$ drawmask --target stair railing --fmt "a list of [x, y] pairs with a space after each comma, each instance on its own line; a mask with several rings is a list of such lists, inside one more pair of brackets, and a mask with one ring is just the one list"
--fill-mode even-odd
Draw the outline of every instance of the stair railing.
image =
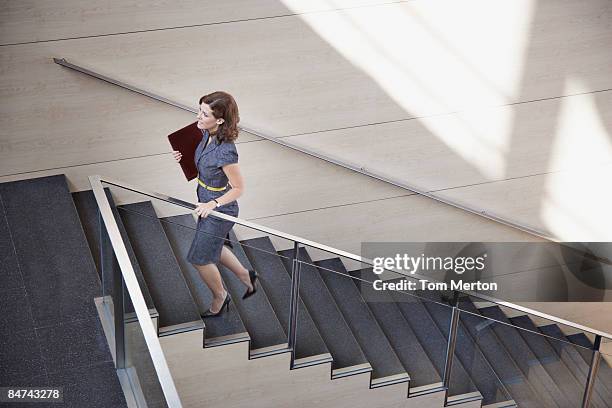
[[[111, 205], [104, 191], [100, 178], [90, 177], [90, 181], [101, 219], [100, 232], [106, 231], [106, 236], [110, 241], [114, 255], [110, 267], [112, 271], [101, 271], [103, 277], [109, 273], [113, 275], [112, 302], [113, 309], [114, 339], [115, 365], [118, 371], [122, 372], [129, 368], [126, 363], [125, 298], [126, 289], [131, 301], [160, 385], [169, 408], [181, 408], [182, 405], [155, 329], [131, 262], [124, 242], [112, 211]], [[103, 296], [107, 295], [107, 288], [103, 288]], [[101, 240], [101, 249], [103, 244]]]
[[[573, 322], [542, 312], [476, 292], [464, 290], [455, 290], [450, 304], [452, 308], [443, 377], [444, 387], [448, 390], [450, 382], [460, 317], [460, 313], [471, 313], [458, 308], [458, 300], [461, 295], [475, 297], [495, 304], [499, 306], [512, 309], [582, 331], [593, 334], [595, 338], [589, 370], [583, 396], [582, 408], [589, 408], [601, 358], [600, 347], [602, 338], [612, 339], [612, 334]], [[294, 246], [291, 275], [292, 282], [290, 298], [290, 312], [288, 328], [288, 346], [291, 353], [291, 368], [294, 368], [297, 330], [297, 323], [300, 271], [302, 262], [299, 258], [300, 245], [314, 248], [374, 267], [374, 262], [370, 259], [252, 222], [215, 211], [211, 211], [210, 215], [252, 229], [293, 242]], [[96, 195], [96, 200], [103, 205], [106, 218], [111, 217], [110, 206], [103, 192], [103, 183], [183, 207], [191, 211], [196, 208], [196, 204], [192, 203], [160, 193], [138, 188], [120, 181], [97, 175], [88, 177]], [[109, 223], [114, 226], [115, 239], [112, 243], [121, 257], [120, 262], [122, 273], [125, 269], [129, 277], [128, 289], [138, 290], [137, 282], [123, 243], [113, 219], [109, 219]], [[409, 277], [435, 283], [440, 283], [437, 279], [411, 273]], [[143, 304], [139, 304], [140, 313], [148, 313], [141, 297]], [[404, 272], [393, 269], [388, 270], [403, 276], [408, 276]], [[152, 326], [147, 328], [148, 335], [155, 336]], [[487, 318], [487, 320], [514, 327], [510, 324]], [[548, 337], [543, 334], [532, 332], [541, 336]], [[165, 367], [160, 367], [162, 373]]]

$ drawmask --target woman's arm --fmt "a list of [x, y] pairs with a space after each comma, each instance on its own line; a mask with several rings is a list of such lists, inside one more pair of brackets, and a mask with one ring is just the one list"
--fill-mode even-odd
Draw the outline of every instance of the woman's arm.
[[230, 203], [236, 200], [241, 196], [244, 191], [244, 182], [240, 170], [238, 163], [234, 163], [223, 166], [222, 169], [228, 178], [229, 184], [233, 187], [228, 191], [216, 200], [222, 205]]

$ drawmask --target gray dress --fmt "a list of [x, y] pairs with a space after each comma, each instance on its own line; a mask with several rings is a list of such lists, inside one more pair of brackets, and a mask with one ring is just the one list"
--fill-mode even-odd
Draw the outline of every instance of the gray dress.
[[[228, 179], [222, 169], [225, 165], [238, 162], [238, 154], [234, 143], [230, 142], [217, 143], [216, 139], [210, 141], [204, 149], [209, 132], [204, 131], [202, 140], [195, 151], [195, 161], [198, 172], [198, 178], [207, 186], [214, 188], [228, 186], [224, 191], [212, 191], [198, 184], [197, 191], [198, 201], [204, 203], [220, 197], [229, 191], [231, 187], [228, 183]], [[225, 238], [233, 226], [234, 222], [223, 220], [211, 215], [207, 217], [198, 219], [196, 233], [186, 259], [192, 264], [203, 265], [218, 262]], [[215, 211], [237, 217], [240, 209], [236, 200], [216, 208]]]

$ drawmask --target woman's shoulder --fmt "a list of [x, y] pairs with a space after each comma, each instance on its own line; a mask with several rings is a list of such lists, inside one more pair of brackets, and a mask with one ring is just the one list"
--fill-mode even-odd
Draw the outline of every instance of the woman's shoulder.
[[220, 147], [222, 151], [230, 152], [235, 151], [237, 151], [236, 147], [234, 142], [228, 141], [224, 141], [220, 143], [219, 147]]
[[238, 161], [238, 153], [235, 144], [232, 142], [227, 142], [223, 141], [218, 147], [218, 156], [222, 164], [237, 163]]

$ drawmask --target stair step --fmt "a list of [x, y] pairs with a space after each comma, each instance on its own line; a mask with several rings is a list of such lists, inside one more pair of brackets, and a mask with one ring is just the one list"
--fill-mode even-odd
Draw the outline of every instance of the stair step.
[[[599, 368], [599, 372], [597, 378], [601, 383], [605, 384], [608, 390], [612, 390], [612, 369], [605, 359], [601, 358]], [[584, 347], [593, 348], [593, 342], [583, 333], [578, 333], [566, 336], [569, 341], [577, 345]], [[576, 348], [587, 365], [591, 365], [592, 351], [582, 348]]]
[[163, 229], [151, 202], [146, 201], [137, 203], [122, 205], [117, 207], [126, 229], [146, 282], [159, 314], [159, 325], [160, 333], [166, 331], [175, 331], [175, 325], [185, 329], [203, 327], [202, 322], [176, 259]]
[[[568, 340], [557, 324], [552, 324], [538, 327], [539, 331], [548, 336], [558, 339], [563, 341], [556, 341], [552, 339], [547, 339], [556, 352], [566, 364], [573, 374], [578, 380], [580, 384], [586, 384], [589, 367], [579, 352], [579, 348], [567, 343]], [[612, 380], [606, 384], [602, 381], [597, 381], [594, 388], [603, 401], [612, 401], [612, 393], [610, 389], [612, 387]], [[609, 383], [611, 386], [607, 387]]]
[[[420, 299], [406, 294], [394, 292], [390, 292], [391, 296], [396, 303], [402, 314], [412, 330], [439, 374], [442, 378], [444, 372], [447, 347], [447, 338], [443, 335]], [[455, 360], [453, 366], [453, 374], [450, 379], [449, 396], [456, 396], [465, 395], [478, 391], [460, 361]]]
[[[327, 288], [334, 298], [335, 302], [373, 369], [372, 375], [373, 383], [378, 379], [400, 375], [404, 381], [408, 381], [409, 377], [391, 345], [370, 311], [341, 260], [338, 257], [314, 262], [319, 267], [318, 271]], [[340, 272], [335, 273], [330, 271]]]
[[[243, 301], [242, 297], [246, 290], [246, 286], [229, 270], [221, 265], [218, 265], [224, 282], [232, 297], [232, 302], [237, 308], [251, 339], [251, 358], [273, 354], [287, 351], [287, 337], [268, 299], [265, 289], [260, 284], [256, 293]], [[252, 269], [252, 266], [241, 245], [238, 241], [234, 232], [230, 231], [229, 236], [233, 247], [232, 252], [246, 269]], [[266, 351], [262, 354], [258, 351]]]
[[[301, 267], [299, 292], [305, 306], [312, 318], [333, 358], [332, 371], [335, 378], [342, 376], [351, 375], [372, 370], [353, 334], [329, 291], [325, 285], [305, 248], [299, 248], [299, 260], [305, 262]], [[287, 272], [290, 276], [294, 254], [293, 249], [278, 251]], [[298, 333], [301, 328], [297, 327]]]
[[[191, 292], [200, 313], [208, 309], [212, 301], [212, 294], [193, 265], [187, 261], [187, 256], [195, 234], [196, 223], [191, 214], [161, 218], [160, 220], [181, 269], [186, 282]], [[204, 347], [208, 347], [251, 340], [236, 307], [232, 301], [228, 310], [217, 317], [205, 319]]]
[[[455, 354], [455, 361], [460, 360], [465, 369], [469, 374], [472, 380], [483, 397], [483, 405], [493, 404], [506, 401], [510, 399], [503, 387], [501, 382], [480, 350], [474, 342], [461, 319], [458, 326]], [[451, 307], [432, 302], [423, 302], [426, 308], [438, 326], [445, 338], [449, 339], [449, 323], [451, 319], [452, 310]], [[422, 296], [423, 291], [415, 291], [415, 294]]]
[[387, 292], [383, 291], [376, 292], [377, 302], [368, 302], [367, 290], [372, 291], [371, 284], [364, 282], [362, 288], [360, 279], [372, 282], [377, 278], [371, 268], [348, 272], [354, 278], [353, 282], [362, 293], [366, 293], [365, 300], [369, 308], [410, 377], [410, 394], [413, 395], [413, 390], [419, 388], [421, 393], [426, 390], [439, 389], [442, 380], [408, 323], [404, 318], [399, 308]]
[[[112, 267], [114, 252], [107, 236], [104, 240], [105, 246], [101, 251], [100, 232], [100, 223], [97, 204], [92, 190], [83, 191], [72, 193], [72, 197], [80, 218], [87, 240], [90, 249], [99, 274], [103, 271], [108, 274], [104, 277], [104, 284], [109, 292], [113, 286]], [[109, 203], [124, 243], [130, 260], [140, 287], [141, 292], [151, 316], [156, 318], [158, 315], [154, 303], [144, 279], [141, 269], [118, 211], [115, 206], [110, 190], [105, 188], [105, 193]], [[125, 312], [132, 315], [134, 311], [130, 296], [125, 298]], [[105, 258], [100, 259], [101, 255]]]
[[[502, 324], [493, 324], [493, 330], [497, 335], [504, 347], [522, 371], [531, 385], [535, 389], [541, 400], [546, 406], [555, 407], [572, 407], [559, 388], [554, 382], [527, 344], [520, 335], [519, 330], [508, 325]], [[480, 314], [486, 317], [505, 323], [510, 323], [501, 309], [497, 306], [491, 306], [479, 310]]]
[[465, 325], [473, 340], [494, 370], [501, 381], [506, 387], [512, 398], [522, 407], [542, 407], [543, 405], [540, 401], [538, 395], [499, 340], [492, 327], [497, 324], [489, 320], [480, 316], [478, 310], [469, 298], [460, 298], [459, 305], [460, 309], [471, 313], [461, 313], [461, 322]]
[[[285, 332], [288, 333], [291, 288], [292, 284], [291, 280], [269, 237], [262, 237], [241, 241], [242, 246], [254, 269], [258, 272], [260, 285], [264, 287], [269, 300]], [[329, 355], [329, 351], [301, 299], [299, 299], [297, 322], [296, 359], [304, 359], [315, 356]], [[329, 359], [318, 359], [323, 362]]]
[[[518, 331], [522, 337], [548, 373], [562, 391], [569, 402], [574, 406], [580, 406], [584, 389], [584, 385], [581, 386], [573, 375], [551, 346], [544, 336], [523, 330]], [[508, 319], [514, 325], [531, 331], [538, 332], [537, 328], [528, 315], [524, 315]]]
[[7, 225], [10, 230], [16, 256], [31, 306], [35, 327], [46, 326], [98, 316], [93, 299], [101, 294], [101, 287], [86, 239], [64, 175], [52, 176], [4, 183], [0, 184], [0, 189]]

